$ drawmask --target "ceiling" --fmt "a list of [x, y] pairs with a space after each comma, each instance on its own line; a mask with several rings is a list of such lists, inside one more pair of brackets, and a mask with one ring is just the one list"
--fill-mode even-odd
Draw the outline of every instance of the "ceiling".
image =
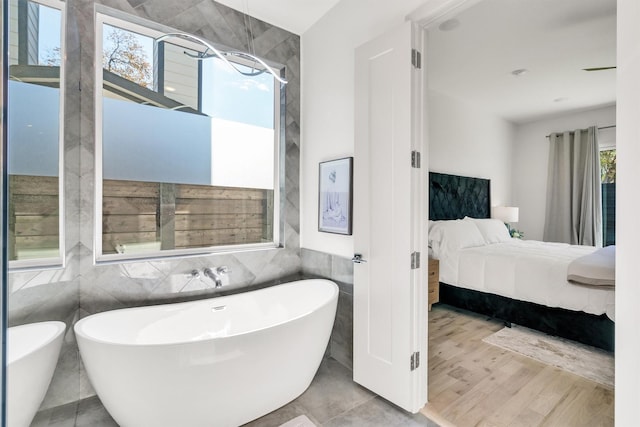
[[340, 0], [226, 0], [215, 0], [218, 2], [244, 13], [248, 12], [251, 16], [299, 35], [303, 33], [315, 23], [330, 9]]
[[[454, 16], [446, 16], [429, 27], [426, 58], [429, 88], [480, 106], [485, 110], [515, 123], [524, 123], [567, 112], [609, 106], [615, 103], [616, 69], [591, 72], [585, 72], [582, 68], [614, 66], [616, 59], [616, 0], [482, 0]], [[340, 0], [216, 0], [221, 3], [297, 34], [302, 34], [332, 8]], [[437, 27], [451, 17], [457, 19], [460, 24], [452, 30], [442, 31]], [[512, 75], [512, 71], [524, 68], [527, 72], [519, 76]]]
[[[484, 0], [453, 17], [460, 22], [456, 28], [446, 31], [438, 28], [449, 15], [428, 28], [428, 43], [425, 58], [428, 70], [428, 83], [430, 89], [464, 100], [515, 123], [523, 123], [566, 112], [607, 106], [615, 103], [616, 70], [585, 72], [582, 68], [616, 66], [616, 0]], [[517, 69], [527, 69], [526, 73], [516, 76], [510, 74]]]

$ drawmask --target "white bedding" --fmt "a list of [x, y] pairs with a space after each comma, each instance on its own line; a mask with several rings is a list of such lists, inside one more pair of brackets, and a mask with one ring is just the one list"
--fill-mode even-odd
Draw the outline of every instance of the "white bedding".
[[612, 245], [607, 247], [601, 248], [592, 253], [574, 260], [569, 264], [567, 274], [567, 280], [572, 283], [582, 284], [588, 286], [615, 287], [615, 262], [616, 246]]
[[613, 321], [615, 313], [614, 306], [615, 295], [613, 289], [598, 289], [572, 284], [567, 281], [567, 267], [572, 260], [596, 251], [594, 247], [542, 242], [529, 240], [509, 239], [511, 241], [443, 251], [436, 256], [440, 259], [440, 281], [455, 286], [499, 295], [513, 299], [532, 302], [550, 307], [556, 307], [598, 315], [605, 314]]

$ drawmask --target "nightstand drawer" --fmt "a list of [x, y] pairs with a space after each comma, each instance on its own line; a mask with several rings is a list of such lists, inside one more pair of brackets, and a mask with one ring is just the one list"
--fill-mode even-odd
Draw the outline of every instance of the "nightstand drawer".
[[429, 280], [438, 280], [439, 278], [439, 261], [436, 259], [429, 258], [428, 261], [428, 274]]
[[431, 310], [432, 304], [439, 302], [439, 260], [429, 258], [428, 267], [428, 309]]
[[439, 301], [439, 283], [437, 282], [434, 283], [430, 282], [428, 288], [428, 301], [429, 305], [430, 305]]

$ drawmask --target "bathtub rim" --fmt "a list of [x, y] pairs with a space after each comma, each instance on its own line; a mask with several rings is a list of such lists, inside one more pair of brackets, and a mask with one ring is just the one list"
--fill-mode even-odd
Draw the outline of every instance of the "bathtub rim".
[[10, 358], [10, 351], [9, 349], [11, 345], [7, 335], [7, 360], [6, 365], [9, 366], [18, 362], [31, 355], [37, 351], [49, 345], [53, 342], [60, 336], [64, 336], [67, 329], [66, 323], [61, 321], [53, 320], [51, 321], [47, 321], [28, 323], [7, 328], [7, 330], [14, 328], [22, 328], [35, 327], [40, 325], [49, 324], [56, 326], [56, 332], [45, 341], [41, 342], [39, 346], [32, 350], [24, 353], [18, 357], [12, 360]]
[[[316, 278], [297, 280], [263, 288], [221, 296], [213, 296], [190, 301], [170, 303], [163, 303], [109, 310], [92, 314], [79, 320], [72, 326], [77, 338], [85, 339], [94, 343], [125, 347], [143, 347], [148, 348], [193, 345], [210, 341], [233, 339], [284, 325], [285, 324], [299, 320], [308, 316], [313, 313], [321, 310], [328, 306], [338, 299], [339, 295], [339, 285], [330, 279]], [[280, 286], [290, 286], [298, 282], [303, 282], [306, 281], [317, 281], [331, 283], [334, 292], [324, 303], [314, 306], [313, 310], [305, 312], [297, 316], [288, 318], [283, 321], [263, 327], [253, 329], [232, 335], [193, 340], [178, 340], [167, 343], [146, 343], [142, 344], [138, 343], [115, 342], [112, 340], [105, 340], [89, 335], [82, 330], [82, 325], [88, 319], [95, 317], [99, 317], [117, 311], [136, 311], [169, 305], [180, 306], [201, 303], [208, 300], [213, 300], [218, 298], [238, 296], [244, 293], [267, 291]]]

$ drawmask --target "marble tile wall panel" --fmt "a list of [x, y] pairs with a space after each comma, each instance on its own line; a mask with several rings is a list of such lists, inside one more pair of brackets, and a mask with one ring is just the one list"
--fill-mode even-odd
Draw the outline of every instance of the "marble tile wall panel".
[[[84, 372], [71, 327], [78, 319], [90, 314], [112, 309], [209, 297], [277, 283], [298, 276], [301, 270], [299, 235], [300, 99], [300, 41], [299, 36], [259, 21], [211, 0], [66, 0], [66, 57], [64, 113], [64, 202], [66, 258], [64, 268], [11, 272], [9, 276], [9, 316], [11, 325], [54, 319], [66, 321], [68, 328], [57, 369], [42, 408], [50, 408], [79, 400], [94, 394]], [[284, 204], [284, 248], [267, 250], [96, 265], [93, 252], [95, 223], [102, 220], [94, 217], [95, 193], [95, 71], [94, 67], [95, 19], [96, 10], [124, 13], [200, 36], [235, 49], [247, 51], [249, 43], [256, 54], [274, 63], [285, 65], [288, 82], [286, 89], [286, 119]], [[228, 264], [232, 271], [222, 292], [213, 289], [209, 281], [188, 275], [192, 270]], [[250, 44], [248, 27], [249, 21], [254, 41]]]
[[302, 272], [305, 277], [318, 277], [330, 279], [337, 283], [340, 290], [336, 317], [329, 344], [329, 355], [349, 369], [353, 368], [353, 264], [350, 259], [318, 251], [301, 248]]
[[338, 306], [330, 343], [331, 356], [347, 368], [353, 369], [353, 295], [341, 291], [339, 295]]

